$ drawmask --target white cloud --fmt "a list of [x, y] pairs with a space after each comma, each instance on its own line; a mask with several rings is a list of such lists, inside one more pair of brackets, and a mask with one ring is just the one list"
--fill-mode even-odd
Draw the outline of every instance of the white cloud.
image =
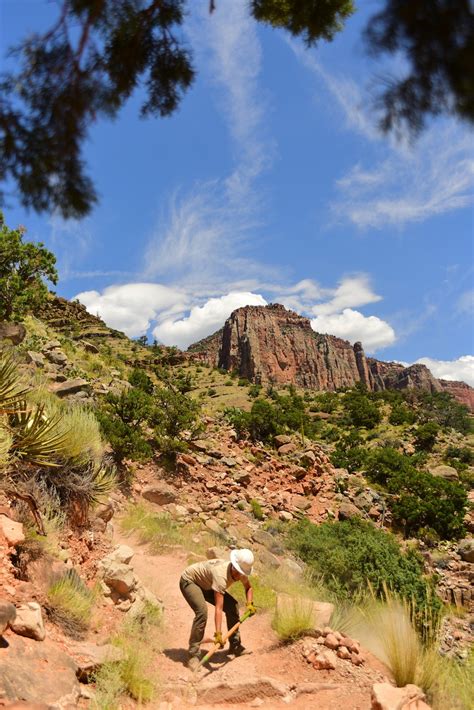
[[382, 297], [374, 293], [370, 285], [369, 279], [367, 275], [362, 274], [356, 276], [343, 278], [335, 289], [326, 291], [327, 295], [333, 296], [330, 300], [324, 303], [314, 305], [310, 311], [317, 316], [336, 314], [346, 308], [357, 307], [380, 301]]
[[392, 327], [385, 321], [375, 316], [365, 316], [359, 312], [346, 307], [341, 313], [333, 313], [326, 315], [320, 315], [311, 320], [311, 326], [315, 332], [331, 334], [352, 342], [361, 341], [366, 352], [371, 353], [395, 342], [396, 336]]
[[447, 361], [434, 359], [429, 357], [424, 357], [417, 360], [416, 363], [420, 363], [426, 365], [436, 378], [453, 381], [462, 381], [474, 387], [474, 356], [470, 355], [464, 355], [455, 360]]
[[371, 164], [355, 163], [336, 184], [340, 194], [331, 207], [334, 219], [339, 222], [348, 221], [361, 228], [381, 228], [386, 225], [404, 226], [471, 205], [473, 201], [472, 189], [474, 169], [472, 141], [468, 131], [451, 122], [438, 122], [433, 124], [413, 143], [401, 139], [397, 142], [392, 135], [382, 136], [377, 127], [377, 116], [357, 82], [348, 77], [332, 75], [316, 60], [315, 55], [292, 40], [289, 45], [303, 65], [322, 82], [339, 106], [347, 128], [362, 135], [373, 147]]
[[159, 284], [147, 283], [132, 283], [130, 284], [109, 286], [101, 293], [95, 290], [79, 293], [75, 298], [85, 305], [87, 309], [91, 314], [100, 316], [108, 326], [123, 331], [130, 337], [134, 337], [145, 334], [149, 328], [152, 321], [167, 317], [173, 313], [181, 313], [187, 308], [187, 298], [182, 291]]
[[463, 293], [458, 300], [457, 305], [457, 310], [462, 313], [465, 313], [469, 315], [474, 315], [474, 288]]
[[216, 331], [222, 326], [233, 310], [246, 305], [255, 305], [262, 306], [266, 305], [265, 299], [259, 294], [240, 292], [232, 292], [219, 298], [211, 298], [204, 305], [192, 307], [188, 316], [180, 319], [169, 318], [160, 323], [153, 331], [153, 335], [160, 341], [167, 345], [176, 345], [182, 349]]

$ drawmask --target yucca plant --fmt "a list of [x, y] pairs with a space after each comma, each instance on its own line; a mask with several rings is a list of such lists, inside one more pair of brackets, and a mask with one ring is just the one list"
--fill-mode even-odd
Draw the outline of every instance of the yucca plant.
[[43, 405], [39, 405], [35, 408], [29, 407], [24, 399], [16, 403], [12, 412], [8, 418], [13, 440], [12, 445], [12, 453], [18, 460], [42, 466], [56, 467], [60, 465], [58, 462], [65, 450], [65, 445], [69, 432], [62, 431], [60, 427], [61, 419], [60, 414], [48, 419]]
[[0, 412], [6, 413], [9, 407], [18, 403], [19, 400], [25, 396], [29, 388], [22, 383], [15, 363], [11, 355], [4, 352], [0, 351]]

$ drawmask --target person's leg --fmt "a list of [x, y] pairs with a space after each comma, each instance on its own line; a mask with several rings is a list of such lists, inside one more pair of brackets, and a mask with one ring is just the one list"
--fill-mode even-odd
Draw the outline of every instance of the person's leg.
[[207, 607], [203, 592], [201, 588], [195, 584], [181, 580], [180, 583], [180, 589], [187, 602], [195, 614], [191, 630], [189, 641], [189, 651], [190, 657], [199, 657], [200, 644], [204, 636], [207, 619]]

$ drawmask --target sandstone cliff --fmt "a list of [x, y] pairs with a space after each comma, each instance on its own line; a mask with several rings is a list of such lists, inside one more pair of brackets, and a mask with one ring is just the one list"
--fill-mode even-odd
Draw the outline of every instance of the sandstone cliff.
[[331, 335], [319, 334], [312, 330], [309, 319], [301, 316], [279, 304], [272, 304], [268, 306], [248, 306], [235, 310], [227, 320], [223, 328], [212, 335], [192, 345], [189, 350], [193, 357], [210, 365], [233, 371], [255, 383], [294, 384], [301, 387], [319, 390], [334, 390], [363, 382], [369, 390], [419, 388], [429, 392], [448, 391], [474, 411], [474, 390], [464, 383], [446, 382], [435, 378], [425, 365], [417, 364], [406, 367], [398, 363], [380, 361], [366, 357], [361, 343], [355, 343], [353, 347], [349, 342]]

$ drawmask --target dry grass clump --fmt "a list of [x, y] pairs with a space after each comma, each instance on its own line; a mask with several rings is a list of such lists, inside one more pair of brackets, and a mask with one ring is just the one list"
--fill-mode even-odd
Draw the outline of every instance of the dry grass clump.
[[279, 639], [284, 642], [291, 642], [312, 631], [315, 626], [315, 614], [312, 600], [306, 599], [299, 597], [288, 597], [283, 600], [278, 600], [271, 624]]
[[76, 574], [67, 574], [51, 584], [47, 591], [47, 607], [48, 614], [53, 621], [62, 627], [64, 631], [73, 637], [80, 638], [86, 631], [90, 622], [92, 610], [96, 596], [94, 592], [88, 589]]
[[180, 529], [176, 522], [174, 522], [170, 515], [165, 513], [157, 514], [153, 512], [146, 506], [142, 503], [137, 503], [129, 506], [124, 516], [120, 522], [122, 529], [125, 533], [136, 534], [141, 542], [148, 543], [152, 552], [157, 553], [162, 551], [168, 547], [180, 545], [182, 541], [182, 537]]
[[96, 691], [92, 706], [98, 710], [115, 710], [121, 706], [120, 698], [127, 695], [140, 703], [145, 703], [157, 698], [158, 685], [155, 672], [151, 672], [149, 668], [151, 655], [150, 650], [157, 650], [153, 632], [153, 628], [159, 626], [161, 617], [156, 614], [156, 609], [149, 607], [139, 621], [126, 621], [111, 642], [123, 651], [124, 656], [122, 661], [111, 663], [105, 663], [98, 671], [95, 677]]

